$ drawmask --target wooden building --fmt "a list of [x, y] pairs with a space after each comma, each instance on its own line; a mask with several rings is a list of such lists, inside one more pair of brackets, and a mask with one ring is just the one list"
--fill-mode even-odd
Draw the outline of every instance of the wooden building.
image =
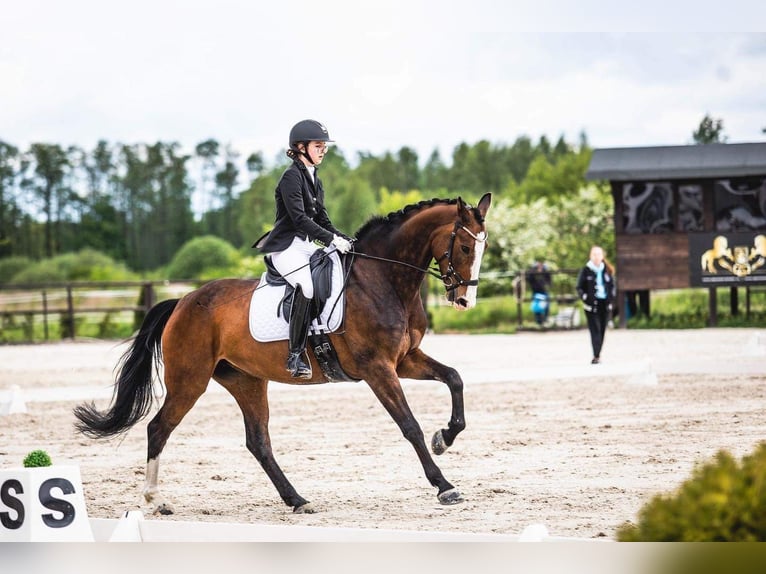
[[[589, 180], [609, 180], [614, 201], [614, 219], [616, 238], [616, 254], [612, 254], [616, 264], [618, 283], [618, 300], [623, 308], [625, 300], [641, 293], [648, 308], [650, 290], [708, 286], [710, 290], [710, 317], [712, 326], [717, 322], [716, 288], [727, 287], [732, 289], [732, 306], [736, 310], [737, 288], [744, 287], [749, 302], [750, 287], [766, 283], [766, 143], [731, 144], [595, 149], [586, 176]], [[627, 324], [627, 312], [619, 314], [621, 327]]]

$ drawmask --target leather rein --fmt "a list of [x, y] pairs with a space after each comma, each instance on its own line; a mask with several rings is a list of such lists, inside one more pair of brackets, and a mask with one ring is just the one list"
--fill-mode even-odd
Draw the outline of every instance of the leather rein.
[[352, 256], [357, 256], [397, 264], [411, 268], [439, 279], [443, 282], [447, 293], [454, 298], [454, 291], [461, 286], [474, 286], [478, 285], [478, 279], [466, 279], [453, 267], [453, 253], [455, 241], [458, 231], [463, 230], [478, 243], [486, 243], [487, 237], [484, 232], [480, 232], [478, 235], [473, 233], [458, 220], [455, 222], [447, 250], [435, 261], [437, 265], [442, 261], [447, 259], [447, 270], [443, 275], [438, 268], [423, 268], [401, 261], [370, 255], [362, 252], [354, 251], [351, 252]]

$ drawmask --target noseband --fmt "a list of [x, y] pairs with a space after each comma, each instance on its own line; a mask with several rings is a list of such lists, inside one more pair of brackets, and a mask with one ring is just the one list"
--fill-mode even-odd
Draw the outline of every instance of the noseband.
[[487, 239], [485, 234], [481, 231], [479, 235], [473, 233], [458, 220], [457, 220], [452, 231], [448, 248], [443, 255], [436, 260], [437, 264], [447, 258], [447, 272], [438, 276], [443, 282], [447, 292], [449, 301], [454, 301], [456, 289], [462, 286], [478, 286], [478, 279], [471, 279], [467, 280], [454, 268], [452, 259], [455, 241], [457, 233], [461, 229], [473, 238], [478, 243], [484, 243]]

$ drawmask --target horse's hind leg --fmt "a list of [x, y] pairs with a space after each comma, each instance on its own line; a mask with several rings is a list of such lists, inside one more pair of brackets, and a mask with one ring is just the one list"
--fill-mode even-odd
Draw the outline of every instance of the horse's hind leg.
[[237, 402], [243, 414], [246, 433], [246, 444], [248, 449], [256, 458], [276, 488], [283, 501], [297, 513], [314, 513], [313, 509], [306, 499], [300, 496], [285, 475], [273, 456], [268, 427], [269, 422], [268, 381], [243, 374], [233, 369], [219, 366], [215, 373], [214, 378], [231, 393]]
[[159, 457], [170, 435], [207, 388], [212, 365], [207, 369], [203, 361], [183, 367], [169, 360], [166, 352], [165, 363], [165, 375], [166, 397], [163, 405], [147, 426], [148, 445], [145, 484], [143, 495], [146, 501], [154, 506], [153, 514], [173, 514], [173, 508], [161, 494], [158, 487]]
[[419, 349], [415, 349], [406, 356], [397, 368], [397, 373], [400, 377], [421, 380], [436, 380], [444, 382], [450, 390], [452, 406], [451, 416], [447, 428], [436, 431], [431, 442], [432, 451], [437, 455], [443, 454], [453, 443], [458, 434], [464, 430], [466, 425], [464, 413], [463, 380], [455, 369], [442, 364], [425, 354]]

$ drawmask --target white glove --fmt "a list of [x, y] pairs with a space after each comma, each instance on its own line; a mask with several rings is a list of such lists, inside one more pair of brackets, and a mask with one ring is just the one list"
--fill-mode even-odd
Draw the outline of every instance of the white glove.
[[344, 254], [350, 251], [352, 247], [351, 243], [343, 237], [334, 234], [332, 244], [339, 252]]

